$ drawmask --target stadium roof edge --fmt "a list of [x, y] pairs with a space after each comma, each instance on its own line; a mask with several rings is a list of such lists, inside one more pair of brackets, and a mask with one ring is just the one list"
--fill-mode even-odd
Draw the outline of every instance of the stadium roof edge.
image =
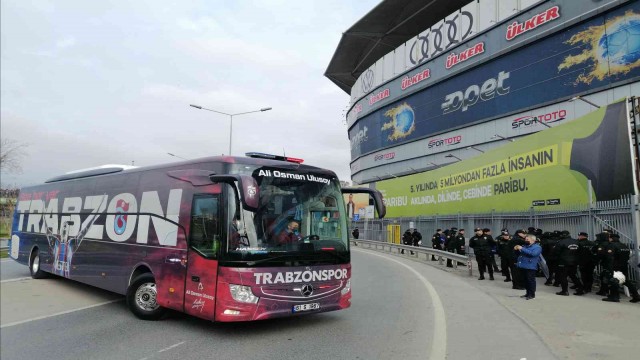
[[368, 68], [385, 55], [412, 37], [417, 35], [453, 12], [474, 0], [384, 0], [344, 32], [324, 75], [344, 91], [349, 94], [358, 77]]

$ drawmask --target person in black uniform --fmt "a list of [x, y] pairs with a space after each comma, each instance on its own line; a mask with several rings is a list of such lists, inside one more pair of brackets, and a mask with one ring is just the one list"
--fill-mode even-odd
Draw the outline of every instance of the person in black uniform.
[[511, 273], [512, 285], [512, 289], [523, 290], [525, 289], [525, 280], [520, 270], [517, 266], [517, 261], [519, 254], [519, 252], [513, 249], [518, 245], [523, 246], [526, 244], [525, 240], [526, 234], [526, 230], [517, 230], [515, 234], [507, 244], [509, 251], [509, 266]]
[[471, 238], [469, 242], [469, 246], [474, 249], [474, 252], [478, 266], [480, 274], [479, 280], [485, 280], [484, 273], [487, 268], [490, 276], [490, 280], [494, 280], [493, 269], [490, 263], [491, 247], [495, 241], [491, 238], [483, 235], [483, 229], [479, 228], [475, 228], [475, 236]]
[[352, 233], [353, 239], [357, 240], [359, 237], [359, 231], [357, 227], [352, 231]]
[[[596, 243], [593, 251], [595, 255], [596, 259], [596, 266], [600, 265], [603, 270], [606, 264], [606, 259], [607, 249], [609, 242], [609, 237], [612, 232], [605, 228], [602, 232], [596, 235]], [[599, 295], [604, 296], [608, 295], [608, 291], [605, 282], [609, 279], [605, 279], [605, 271], [601, 270], [599, 274], [600, 290], [595, 294]]]
[[557, 263], [558, 264], [557, 254], [555, 249], [560, 239], [560, 231], [556, 230], [557, 231], [543, 233], [543, 238], [546, 237], [546, 241], [544, 241], [543, 246], [543, 256], [547, 262], [548, 267], [549, 271], [549, 276], [544, 284], [544, 285], [549, 286], [554, 285], [552, 286], [558, 287], [560, 286]]
[[418, 247], [421, 245], [422, 236], [420, 232], [415, 228], [414, 228], [412, 232], [412, 238], [413, 246]]
[[613, 277], [613, 273], [617, 271], [623, 273], [626, 279], [624, 283], [627, 287], [632, 298], [630, 302], [635, 303], [640, 302], [640, 297], [635, 282], [629, 277], [628, 266], [628, 262], [630, 258], [631, 251], [626, 244], [620, 243], [618, 234], [609, 234], [609, 244], [606, 249], [605, 263], [603, 267], [603, 271], [607, 279], [606, 283], [609, 293], [607, 298], [602, 299], [603, 301], [616, 302], [620, 302], [620, 293], [623, 284], [620, 284], [618, 280]]
[[[444, 246], [445, 246], [446, 251], [453, 253], [455, 252], [457, 241], [456, 243], [457, 235], [457, 228], [454, 227], [449, 230], [449, 235], [446, 237]], [[449, 267], [453, 267], [451, 259], [447, 259], [447, 263], [446, 266]]]
[[[462, 255], [466, 255], [466, 245], [465, 230], [463, 229], [459, 229], [455, 241], [455, 249], [456, 253]], [[467, 265], [461, 262], [458, 262], [459, 265]]]
[[585, 231], [578, 234], [578, 244], [579, 248], [578, 255], [578, 262], [579, 270], [583, 286], [584, 293], [588, 293], [592, 291], [593, 279], [593, 274], [596, 264], [596, 260], [593, 251], [595, 244], [596, 243], [588, 240], [588, 235]]
[[[410, 229], [407, 229], [403, 235], [402, 237], [402, 241], [403, 245], [410, 246], [412, 246], [413, 243], [411, 234]], [[401, 249], [401, 254], [404, 254], [404, 249]], [[412, 254], [413, 254], [412, 250], [411, 253]]]
[[[435, 234], [432, 237], [432, 248], [438, 250], [442, 250], [443, 236], [442, 229], [437, 229]], [[433, 254], [431, 260], [433, 261], [437, 261], [437, 260]]]
[[501, 259], [501, 263], [502, 275], [506, 277], [504, 282], [511, 282], [510, 261], [510, 253], [513, 252], [513, 248], [509, 248], [508, 245], [510, 238], [509, 233], [507, 229], [502, 229], [501, 235], [498, 239], [498, 253]]
[[495, 254], [497, 254], [497, 241], [493, 238], [491, 233], [492, 231], [488, 228], [484, 228], [483, 231], [483, 235], [488, 237], [493, 245], [492, 245], [490, 253], [489, 260], [490, 265], [488, 265], [493, 267], [494, 272], [500, 272], [500, 269], [499, 269], [495, 259]]
[[558, 274], [561, 287], [561, 291], [556, 293], [556, 295], [569, 296], [567, 276], [571, 278], [572, 282], [576, 285], [576, 291], [575, 295], [584, 295], [583, 286], [580, 280], [576, 277], [577, 270], [579, 247], [576, 240], [571, 237], [569, 232], [565, 230], [561, 232], [561, 239], [555, 249], [558, 260]]

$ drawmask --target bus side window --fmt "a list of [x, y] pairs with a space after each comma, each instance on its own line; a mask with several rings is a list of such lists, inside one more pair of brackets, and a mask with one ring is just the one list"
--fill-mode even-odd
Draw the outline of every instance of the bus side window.
[[216, 258], [218, 250], [220, 246], [221, 232], [219, 213], [219, 205], [220, 203], [218, 195], [206, 195], [204, 196], [195, 196], [194, 199], [192, 209], [190, 231], [190, 246], [208, 258]]

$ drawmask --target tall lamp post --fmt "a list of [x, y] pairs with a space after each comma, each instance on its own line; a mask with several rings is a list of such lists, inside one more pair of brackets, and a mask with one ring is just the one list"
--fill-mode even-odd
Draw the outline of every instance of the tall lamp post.
[[251, 111], [232, 114], [227, 113], [207, 108], [198, 105], [190, 104], [191, 107], [201, 110], [205, 110], [229, 116], [230, 118], [230, 124], [229, 147], [229, 155], [231, 155], [232, 147], [232, 137], [233, 121], [233, 117], [236, 116], [252, 113], [261, 112], [272, 110], [272, 108], [271, 107], [267, 107], [256, 110]]

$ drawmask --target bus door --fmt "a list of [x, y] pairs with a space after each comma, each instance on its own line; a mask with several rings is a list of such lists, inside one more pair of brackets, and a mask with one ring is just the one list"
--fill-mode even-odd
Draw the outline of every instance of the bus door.
[[215, 301], [218, 265], [218, 257], [223, 231], [224, 220], [221, 194], [200, 194], [194, 196], [192, 204], [187, 266], [187, 275], [185, 281], [185, 293], [184, 312], [199, 317], [210, 320], [214, 320]]

